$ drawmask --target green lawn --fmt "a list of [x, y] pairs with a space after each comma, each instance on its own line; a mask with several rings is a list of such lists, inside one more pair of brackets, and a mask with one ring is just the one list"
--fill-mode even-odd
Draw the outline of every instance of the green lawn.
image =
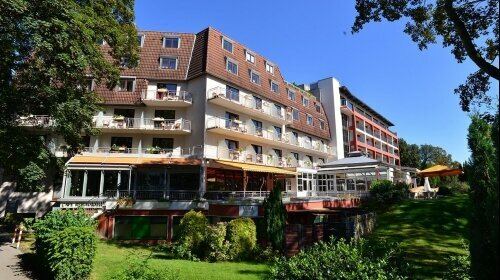
[[[212, 279], [216, 280], [233, 279], [260, 279], [267, 274], [268, 267], [266, 264], [235, 262], [210, 263], [206, 262], [196, 262], [184, 260], [169, 259], [167, 255], [159, 253], [153, 253], [150, 263], [153, 266], [161, 267], [165, 266], [173, 269], [179, 271], [181, 279], [199, 279], [208, 280]], [[126, 258], [130, 254], [138, 255], [139, 254], [147, 255], [152, 254], [150, 250], [143, 246], [130, 246], [103, 241], [99, 241], [93, 270], [91, 275], [91, 279], [106, 279], [127, 266]]]
[[387, 212], [378, 216], [376, 229], [368, 238], [385, 238], [391, 241], [399, 241], [407, 253], [408, 258], [415, 268], [415, 277], [428, 279], [433, 278], [441, 278], [442, 273], [446, 270], [446, 257], [453, 254], [465, 254], [462, 240], [467, 240], [469, 231], [467, 224], [468, 216], [470, 212], [470, 204], [467, 195], [462, 194], [433, 200], [406, 200]]

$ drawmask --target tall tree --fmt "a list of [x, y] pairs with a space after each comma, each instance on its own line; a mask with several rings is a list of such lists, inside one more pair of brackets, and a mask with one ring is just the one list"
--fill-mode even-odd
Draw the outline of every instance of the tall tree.
[[420, 161], [419, 146], [415, 144], [408, 144], [403, 138], [399, 138], [399, 147], [400, 161], [402, 166], [413, 167], [420, 167]]
[[[488, 95], [492, 78], [498, 81], [500, 75], [497, 58], [499, 53], [499, 9], [498, 0], [438, 0], [434, 1], [416, 0], [383, 1], [375, 0], [356, 0], [357, 15], [352, 29], [353, 33], [359, 32], [366, 23], [373, 22], [378, 22], [384, 19], [391, 21], [403, 19], [407, 21], [406, 26], [404, 30], [418, 46], [422, 50], [427, 48], [429, 44], [436, 44], [438, 40], [442, 42], [443, 47], [451, 47], [451, 52], [459, 63], [463, 62], [468, 57], [476, 64], [479, 70], [469, 75], [466, 81], [454, 91], [460, 95], [460, 103], [463, 110], [468, 111], [475, 105], [486, 107], [497, 100], [492, 100], [492, 96]], [[487, 118], [493, 117], [490, 113], [485, 113]]]
[[277, 182], [267, 198], [264, 201], [263, 205], [265, 213], [264, 217], [266, 226], [267, 239], [275, 250], [282, 250], [284, 245], [284, 240], [286, 217], [286, 210], [282, 201], [282, 186], [280, 182]]
[[[33, 175], [33, 170], [46, 170], [49, 161], [46, 156], [39, 157], [46, 150], [44, 140], [34, 136], [19, 128], [17, 121], [18, 117], [33, 114], [49, 115], [55, 119], [54, 134], [62, 135], [67, 143], [72, 147], [76, 147], [80, 142], [82, 133], [92, 134], [96, 132], [92, 127], [92, 116], [98, 108], [98, 97], [85, 86], [91, 77], [97, 83], [114, 84], [119, 77], [119, 62], [122, 57], [128, 57], [132, 66], [136, 64], [138, 58], [137, 33], [134, 23], [134, 0], [0, 0], [0, 168], [12, 173]], [[103, 40], [110, 46], [108, 54], [103, 54], [99, 42]], [[38, 171], [35, 180], [43, 179]]]
[[472, 274], [474, 279], [500, 279], [498, 263], [499, 261], [498, 247], [499, 235], [499, 183], [498, 178], [499, 158], [498, 135], [499, 125], [497, 113], [495, 122], [491, 125], [485, 121], [476, 116], [472, 117], [472, 122], [469, 127], [468, 144], [471, 151], [471, 156], [469, 160], [465, 165], [465, 169], [471, 189], [470, 196], [473, 203], [471, 219], [470, 223], [471, 227], [470, 245]]

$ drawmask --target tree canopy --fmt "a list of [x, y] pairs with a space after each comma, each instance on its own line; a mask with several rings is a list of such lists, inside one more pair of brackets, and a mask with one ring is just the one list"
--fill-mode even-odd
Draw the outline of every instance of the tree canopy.
[[[128, 57], [131, 65], [135, 65], [138, 58], [137, 33], [134, 23], [134, 0], [0, 0], [0, 167], [7, 171], [18, 172], [31, 164], [30, 169], [46, 169], [48, 159], [39, 157], [46, 144], [46, 139], [33, 135], [20, 128], [17, 121], [20, 116], [35, 115], [50, 115], [53, 119], [53, 134], [61, 135], [69, 146], [76, 147], [80, 144], [82, 133], [93, 134], [92, 116], [98, 109], [99, 98], [85, 86], [91, 78], [97, 83], [115, 84], [119, 76], [119, 62], [122, 57]], [[108, 54], [103, 53], [100, 44], [104, 40], [109, 46], [109, 59], [104, 59]]]
[[458, 162], [453, 160], [452, 156], [444, 149], [440, 147], [427, 144], [420, 145], [407, 143], [403, 138], [399, 138], [399, 143], [400, 161], [402, 166], [415, 167], [420, 169], [424, 169], [434, 165], [446, 165], [452, 167], [459, 167], [462, 165]]
[[[382, 1], [376, 0], [356, 0], [357, 15], [352, 28], [353, 33], [359, 32], [368, 22], [380, 22], [383, 18], [389, 21], [406, 20], [406, 25], [404, 30], [418, 46], [420, 50], [426, 49], [431, 44], [435, 44], [439, 41], [445, 47], [451, 47], [451, 52], [459, 64], [469, 58], [476, 64], [479, 70], [469, 75], [466, 81], [455, 89], [455, 93], [459, 94], [462, 110], [469, 112], [475, 106], [485, 108], [489, 107], [494, 102], [499, 102], [489, 95], [491, 79], [499, 80], [498, 56], [499, 52], [499, 11], [498, 0], [439, 0], [433, 1], [415, 0]], [[485, 113], [486, 117], [492, 118], [492, 113]]]

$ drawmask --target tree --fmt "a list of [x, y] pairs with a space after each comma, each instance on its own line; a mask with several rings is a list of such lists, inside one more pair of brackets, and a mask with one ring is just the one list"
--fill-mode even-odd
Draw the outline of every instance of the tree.
[[[442, 42], [443, 47], [452, 47], [451, 51], [458, 63], [464, 62], [468, 56], [480, 69], [469, 75], [466, 81], [456, 89], [455, 93], [460, 95], [460, 103], [463, 110], [468, 112], [474, 105], [488, 107], [493, 102], [492, 97], [488, 95], [490, 87], [490, 77], [498, 81], [500, 73], [498, 67], [494, 64], [499, 52], [499, 11], [498, 0], [438, 0], [434, 1], [416, 0], [383, 1], [375, 0], [356, 0], [357, 15], [352, 28], [353, 33], [359, 32], [366, 23], [373, 22], [379, 22], [383, 18], [391, 22], [405, 18], [407, 22], [404, 30], [418, 46], [420, 50], [426, 49], [428, 45], [437, 43], [438, 39]], [[491, 114], [485, 113], [485, 118], [491, 119]]]
[[470, 247], [472, 275], [474, 279], [500, 279], [498, 266], [499, 258], [498, 252], [499, 228], [499, 193], [498, 170], [499, 151], [498, 142], [499, 131], [498, 112], [495, 121], [492, 126], [477, 116], [473, 116], [471, 125], [469, 126], [468, 143], [471, 153], [470, 159], [466, 162], [465, 169], [471, 190], [470, 195], [472, 202], [472, 213], [470, 223], [471, 228]]
[[415, 144], [408, 144], [403, 138], [399, 138], [399, 145], [400, 161], [402, 166], [415, 167], [419, 167], [420, 163], [419, 146]]
[[[137, 32], [134, 23], [133, 0], [39, 0], [35, 1], [23, 0], [0, 0], [0, 167], [8, 173], [19, 176], [19, 171], [24, 169], [31, 178], [33, 169], [38, 176], [41, 170], [46, 171], [50, 162], [46, 157], [38, 158], [46, 150], [47, 139], [40, 139], [20, 128], [17, 121], [20, 116], [26, 116], [30, 114], [49, 115], [55, 119], [52, 133], [63, 136], [67, 144], [74, 149], [80, 144], [82, 133], [89, 134], [97, 133], [92, 126], [92, 116], [99, 109], [97, 96], [85, 86], [91, 77], [97, 83], [106, 83], [113, 86], [119, 77], [119, 62], [122, 57], [128, 57], [132, 67], [138, 60]], [[98, 42], [103, 40], [109, 45], [108, 54], [102, 53], [102, 47]], [[39, 176], [34, 179], [44, 179]]]
[[282, 250], [284, 243], [284, 230], [287, 216], [286, 214], [286, 210], [282, 201], [282, 187], [280, 182], [277, 182], [274, 187], [271, 191], [268, 198], [265, 199], [263, 204], [265, 213], [264, 212], [264, 216], [266, 227], [267, 240], [269, 240], [274, 250]]
[[427, 168], [433, 165], [451, 165], [452, 161], [451, 155], [447, 153], [447, 151], [440, 147], [435, 146], [427, 144], [421, 145], [419, 150], [420, 164], [420, 168], [423, 169]]

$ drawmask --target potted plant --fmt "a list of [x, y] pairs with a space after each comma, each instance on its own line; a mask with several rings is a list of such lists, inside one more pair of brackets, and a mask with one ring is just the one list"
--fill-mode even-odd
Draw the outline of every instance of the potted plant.
[[124, 119], [125, 117], [121, 115], [114, 115], [113, 118], [114, 121], [124, 121]]
[[268, 162], [271, 162], [273, 159], [273, 155], [272, 154], [268, 154], [267, 157]]
[[134, 205], [135, 201], [131, 197], [125, 196], [126, 197], [121, 197], [117, 199], [117, 203], [116, 201], [118, 207], [132, 207]]
[[111, 146], [111, 152], [118, 152], [120, 148], [118, 145], [114, 144]]
[[161, 150], [161, 148], [157, 146], [154, 147], [150, 146], [152, 147], [148, 147], [146, 150], [147, 153], [154, 154], [159, 154]]

